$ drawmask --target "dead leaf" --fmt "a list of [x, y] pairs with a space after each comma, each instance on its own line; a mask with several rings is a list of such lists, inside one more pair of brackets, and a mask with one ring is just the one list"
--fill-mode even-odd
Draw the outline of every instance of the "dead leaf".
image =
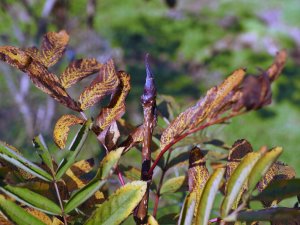
[[92, 58], [90, 59], [81, 59], [71, 62], [65, 70], [60, 77], [61, 83], [64, 88], [68, 88], [72, 86], [74, 84], [88, 76], [97, 72], [101, 69], [102, 65], [102, 64], [97, 61], [96, 59]]
[[104, 64], [100, 71], [98, 75], [92, 82], [81, 94], [79, 98], [79, 101], [81, 105], [81, 110], [85, 110], [97, 103], [107, 95], [112, 94], [118, 86], [119, 84], [119, 79], [116, 73], [114, 66], [113, 60], [109, 60], [106, 64]]
[[39, 50], [35, 47], [33, 47], [25, 49], [25, 50], [29, 56], [30, 55], [34, 60], [39, 62], [47, 68], [56, 64], [59, 59], [61, 58], [65, 51], [67, 45], [69, 41], [69, 36], [66, 32], [66, 31], [63, 30], [59, 32], [48, 32], [48, 33], [44, 35], [41, 46], [40, 50]]

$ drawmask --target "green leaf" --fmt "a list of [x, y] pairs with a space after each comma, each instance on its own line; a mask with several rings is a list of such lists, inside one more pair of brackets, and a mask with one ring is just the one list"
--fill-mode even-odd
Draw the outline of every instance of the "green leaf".
[[84, 187], [78, 191], [72, 196], [71, 197], [67, 203], [64, 208], [65, 213], [69, 213], [70, 212], [77, 207], [83, 203], [93, 195], [94, 195], [95, 192], [100, 189], [103, 184], [105, 184], [105, 181], [99, 180], [94, 180], [92, 181]]
[[197, 214], [195, 218], [195, 224], [204, 225], [208, 224], [209, 217], [213, 206], [214, 200], [218, 191], [221, 182], [225, 171], [225, 168], [217, 168], [213, 173], [208, 180], [205, 186], [201, 196], [200, 201], [197, 207]]
[[123, 152], [124, 148], [125, 147], [121, 147], [117, 149], [108, 153], [101, 162], [98, 170], [96, 175], [97, 179], [103, 180], [104, 179], [110, 175], [112, 169], [116, 164], [120, 158]]
[[147, 225], [159, 225], [155, 218], [151, 215], [148, 215]]
[[56, 179], [60, 179], [65, 173], [72, 165], [76, 160], [76, 158], [81, 150], [88, 136], [89, 130], [91, 129], [92, 125], [92, 121], [90, 120], [88, 120], [81, 128], [76, 135], [71, 144], [69, 148], [69, 153], [66, 158], [64, 158], [60, 164], [56, 174]]
[[18, 153], [12, 149], [11, 150], [10, 146], [6, 145], [2, 142], [0, 142], [0, 158], [2, 158], [8, 162], [16, 166], [37, 177], [46, 181], [52, 181], [52, 176], [44, 170], [39, 167], [28, 160]]
[[54, 215], [61, 215], [61, 208], [56, 204], [52, 201], [45, 197], [30, 190], [26, 188], [16, 187], [10, 185], [0, 186], [0, 190], [9, 196], [13, 197], [14, 198], [18, 201], [29, 206], [37, 209], [46, 213]]
[[252, 171], [249, 176], [248, 183], [248, 193], [250, 194], [255, 188], [257, 184], [261, 179], [267, 172], [274, 162], [276, 161], [283, 151], [281, 147], [276, 147], [274, 148], [263, 155], [255, 165]]
[[[280, 221], [284, 224], [297, 224], [296, 222], [300, 220], [300, 210], [298, 209], [292, 208], [279, 207], [275, 208], [269, 208], [256, 211], [243, 211], [236, 213], [232, 214], [223, 220], [230, 222], [238, 220], [241, 221], [253, 222], [256, 221], [267, 221], [280, 222]], [[293, 222], [294, 223], [289, 223], [289, 222]]]
[[113, 194], [109, 198], [109, 199], [102, 204], [95, 210], [90, 218], [86, 221], [85, 225], [115, 225], [119, 224], [131, 214], [133, 209], [138, 205], [146, 191], [147, 183], [142, 181], [137, 181], [129, 183], [119, 189]]
[[0, 211], [8, 217], [8, 219], [18, 225], [45, 225], [45, 223], [44, 223], [29, 213], [24, 210], [24, 209], [13, 202], [9, 200], [5, 199], [5, 197], [1, 195], [0, 196]]
[[232, 174], [227, 183], [225, 197], [222, 203], [221, 208], [221, 216], [224, 218], [228, 214], [234, 203], [237, 199], [239, 196], [240, 192], [248, 177], [252, 169], [261, 156], [262, 155], [258, 152], [252, 152], [254, 153], [249, 153], [243, 158], [241, 162]]
[[33, 139], [34, 147], [38, 149], [39, 150], [38, 153], [42, 159], [43, 161], [52, 172], [54, 172], [54, 166], [53, 168], [52, 158], [50, 154], [49, 150], [46, 144], [42, 135], [40, 134]]
[[168, 180], [164, 183], [163, 184], [161, 188], [160, 194], [171, 193], [173, 193], [179, 191], [184, 191], [187, 187], [187, 177], [185, 176], [178, 176], [180, 177], [175, 177]]
[[252, 197], [251, 200], [270, 201], [272, 201], [276, 199], [283, 199], [295, 196], [300, 195], [300, 179], [293, 179], [289, 180], [281, 180], [273, 181], [269, 186], [256, 196]]
[[192, 224], [193, 218], [194, 218], [194, 214], [196, 203], [196, 192], [191, 192], [190, 194], [189, 192], [185, 199], [183, 205], [178, 222], [178, 225], [188, 225]]

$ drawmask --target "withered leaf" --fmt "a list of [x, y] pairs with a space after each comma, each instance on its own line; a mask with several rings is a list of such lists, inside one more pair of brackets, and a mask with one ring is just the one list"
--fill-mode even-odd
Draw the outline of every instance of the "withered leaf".
[[[196, 199], [196, 205], [199, 203], [201, 195], [205, 185], [207, 182], [209, 178], [209, 174], [208, 170], [206, 166], [206, 162], [203, 154], [200, 148], [196, 147], [194, 147], [190, 152], [189, 159], [188, 180], [189, 192], [191, 193], [195, 193]], [[197, 213], [197, 209], [195, 209], [194, 214], [195, 216]]]
[[86, 77], [97, 72], [101, 69], [102, 65], [102, 64], [98, 62], [95, 58], [91, 58], [89, 59], [81, 59], [71, 62], [65, 70], [60, 77], [61, 83], [64, 88], [68, 88], [72, 85], [76, 83]]
[[66, 91], [62, 86], [57, 76], [49, 72], [44, 66], [39, 63], [34, 61], [27, 67], [28, 71], [27, 72], [30, 78], [35, 85], [37, 87], [44, 92], [52, 97], [59, 102], [68, 107], [76, 111], [80, 111], [80, 109], [77, 103], [70, 97]]
[[78, 104], [70, 97], [66, 91], [62, 86], [57, 76], [49, 72], [46, 67], [37, 61], [36, 61], [24, 51], [18, 48], [10, 46], [4, 46], [0, 48], [0, 60], [4, 61], [11, 65], [28, 74], [35, 86], [61, 103], [66, 106], [76, 111], [80, 111]]
[[186, 131], [196, 127], [200, 125], [203, 121], [207, 119], [211, 119], [215, 115], [217, 111], [221, 109], [228, 101], [226, 101], [226, 97], [229, 96], [232, 91], [237, 89], [240, 84], [243, 80], [245, 73], [244, 69], [240, 69], [233, 72], [223, 83], [216, 87], [211, 88], [207, 93], [205, 97], [201, 98], [195, 105], [189, 108], [182, 113], [166, 128], [162, 134], [161, 139], [161, 149], [162, 149], [172, 142], [171, 141], [175, 139]]
[[68, 191], [71, 192], [72, 192], [85, 186], [89, 181], [88, 179], [84, 179], [83, 176], [83, 175], [88, 173], [92, 170], [94, 165], [94, 161], [92, 160], [81, 160], [72, 165], [71, 168], [66, 171], [66, 173], [63, 178], [66, 183]]
[[225, 179], [228, 180], [243, 158], [243, 157], [247, 155], [248, 153], [253, 152], [253, 149], [251, 145], [247, 140], [243, 139], [235, 141], [235, 142], [229, 152], [228, 157], [228, 162], [226, 166], [226, 168]]
[[120, 79], [120, 84], [116, 91], [115, 92], [110, 103], [107, 107], [103, 108], [97, 118], [97, 124], [101, 130], [103, 130], [107, 128], [112, 122], [117, 120], [122, 117], [122, 116], [125, 112], [125, 100], [130, 90], [130, 76], [126, 73], [122, 71], [118, 73], [119, 81]]
[[52, 66], [57, 63], [57, 61], [61, 58], [65, 51], [67, 45], [69, 41], [69, 36], [66, 32], [66, 31], [63, 30], [59, 32], [48, 32], [48, 33], [44, 35], [42, 42], [40, 51], [35, 47], [31, 47], [24, 50], [35, 60], [39, 62], [46, 67], [48, 67]]
[[100, 133], [97, 137], [97, 138], [102, 144], [106, 149], [108, 151], [110, 151], [116, 148], [116, 145], [118, 140], [120, 136], [120, 132], [117, 125], [116, 121], [113, 121], [111, 124], [102, 131]]
[[19, 48], [11, 46], [1, 46], [0, 49], [0, 60], [1, 60], [15, 67], [24, 72], [27, 72], [27, 68], [32, 61], [32, 58], [28, 55], [24, 51]]
[[128, 138], [119, 146], [125, 148], [123, 152], [127, 152], [128, 151], [133, 147], [139, 143], [141, 143], [143, 140], [143, 134], [144, 128], [143, 130], [143, 125], [141, 125], [139, 126], [133, 130], [131, 134], [129, 134]]
[[65, 148], [65, 146], [68, 134], [70, 130], [70, 126], [78, 124], [82, 124], [86, 121], [73, 115], [67, 114], [68, 115], [63, 115], [57, 122], [55, 125], [53, 134], [54, 140], [58, 147], [61, 149]]
[[25, 210], [32, 215], [47, 225], [52, 225], [52, 221], [50, 217], [44, 213], [36, 209], [28, 207], [25, 207]]
[[274, 61], [272, 65], [268, 68], [267, 72], [266, 72], [271, 82], [278, 78], [282, 70], [285, 65], [287, 57], [287, 52], [284, 50], [281, 51], [277, 53]]
[[98, 75], [92, 82], [81, 94], [79, 98], [79, 101], [81, 105], [81, 110], [85, 110], [92, 106], [98, 102], [107, 95], [113, 93], [118, 86], [119, 84], [119, 79], [116, 73], [114, 66], [113, 60], [109, 60], [106, 64], [103, 65]]

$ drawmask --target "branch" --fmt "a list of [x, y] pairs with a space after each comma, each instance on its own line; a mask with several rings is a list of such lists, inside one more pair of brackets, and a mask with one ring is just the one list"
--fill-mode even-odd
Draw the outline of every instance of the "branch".
[[150, 70], [150, 67], [148, 63], [148, 53], [145, 59], [146, 71], [147, 77], [146, 75], [146, 80], [144, 88], [144, 92], [141, 98], [143, 109], [144, 114], [143, 131], [143, 138], [142, 159], [141, 180], [148, 182], [147, 186], [147, 190], [136, 210], [134, 215], [135, 221], [139, 224], [145, 224], [147, 219], [148, 210], [149, 190], [150, 183], [151, 177], [148, 176], [148, 172], [150, 168], [151, 164], [151, 152], [150, 145], [151, 147], [152, 136], [153, 130], [156, 125], [156, 91], [153, 74]]
[[235, 113], [228, 116], [211, 121], [206, 123], [201, 126], [194, 128], [188, 131], [175, 139], [174, 139], [167, 145], [162, 149], [160, 153], [155, 160], [148, 173], [148, 175], [151, 179], [152, 178], [153, 172], [159, 161], [166, 152], [174, 145], [178, 142], [180, 141], [191, 134], [204, 129], [212, 125], [219, 124], [224, 122], [227, 120], [244, 113], [244, 111], [240, 111], [242, 112]]

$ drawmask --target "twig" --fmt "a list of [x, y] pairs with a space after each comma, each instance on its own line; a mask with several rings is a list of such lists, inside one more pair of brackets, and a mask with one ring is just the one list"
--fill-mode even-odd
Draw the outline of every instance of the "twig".
[[242, 111], [235, 114], [231, 114], [231, 115], [208, 122], [207, 123], [203, 125], [192, 129], [183, 134], [175, 139], [174, 139], [167, 145], [162, 149], [160, 153], [155, 160], [152, 165], [148, 173], [149, 177], [152, 177], [153, 172], [159, 161], [166, 152], [175, 144], [189, 135], [201, 130], [202, 130], [212, 125], [218, 124], [223, 122], [231, 118], [244, 113], [243, 111]]
[[62, 215], [64, 222], [65, 225], [67, 225], [67, 221], [66, 216], [64, 212], [64, 209], [60, 195], [56, 181], [55, 179], [53, 182], [55, 188], [56, 194], [59, 202], [60, 208], [61, 206]]
[[146, 75], [146, 80], [144, 88], [144, 92], [141, 98], [142, 105], [144, 114], [143, 131], [143, 138], [142, 157], [142, 161], [141, 178], [143, 181], [147, 181], [147, 189], [145, 194], [137, 207], [134, 214], [134, 218], [137, 224], [145, 224], [147, 219], [148, 209], [149, 192], [151, 177], [148, 176], [148, 172], [150, 168], [151, 164], [151, 149], [150, 149], [152, 138], [152, 134], [154, 127], [156, 124], [156, 91], [153, 74], [151, 73], [150, 68], [148, 62], [148, 53], [145, 59], [146, 71], [147, 77]]
[[164, 167], [162, 169], [162, 174], [158, 185], [157, 190], [155, 201], [153, 212], [153, 217], [156, 217], [158, 207], [159, 203], [160, 196], [160, 192], [163, 182], [165, 175], [166, 175], [167, 167], [171, 154], [172, 151], [170, 150], [168, 153], [168, 154]]

